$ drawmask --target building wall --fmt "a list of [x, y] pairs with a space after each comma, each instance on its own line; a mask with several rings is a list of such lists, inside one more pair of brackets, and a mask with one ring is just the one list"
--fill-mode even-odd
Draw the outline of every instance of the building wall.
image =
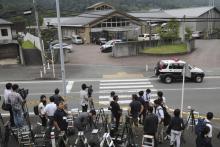
[[[12, 40], [12, 33], [11, 28], [12, 27], [8, 26], [3, 25], [5, 26], [0, 26], [0, 36], [0, 40]], [[8, 35], [6, 36], [2, 36], [2, 32], [1, 31], [3, 29], [7, 29], [7, 31]]]

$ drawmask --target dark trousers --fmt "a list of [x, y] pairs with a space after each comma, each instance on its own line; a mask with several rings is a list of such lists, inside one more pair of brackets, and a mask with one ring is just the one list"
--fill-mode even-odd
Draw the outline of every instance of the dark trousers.
[[89, 105], [84, 105], [86, 106], [82, 106], [82, 112], [87, 112], [88, 106]]
[[9, 109], [10, 117], [10, 122], [11, 126], [15, 126], [13, 114], [12, 108]]
[[44, 116], [40, 116], [42, 122], [42, 126], [45, 127], [47, 126], [47, 118]]
[[116, 128], [118, 128], [120, 121], [120, 115], [116, 115], [112, 114], [113, 118], [114, 120], [115, 118], [115, 122]]
[[[139, 115], [139, 123], [142, 124], [143, 124], [146, 117], [146, 109], [143, 109], [142, 113]], [[143, 115], [143, 119], [142, 117]], [[141, 118], [142, 118], [142, 119], [141, 120]]]

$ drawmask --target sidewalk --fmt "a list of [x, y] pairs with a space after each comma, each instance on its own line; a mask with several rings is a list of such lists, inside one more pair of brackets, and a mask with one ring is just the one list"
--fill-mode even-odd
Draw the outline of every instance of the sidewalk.
[[[196, 140], [196, 136], [194, 132], [190, 126], [189, 128], [184, 131], [184, 138], [186, 142], [184, 144], [183, 143], [181, 147], [194, 147], [196, 146], [195, 141]], [[143, 126], [139, 126], [138, 131], [137, 137], [134, 138], [136, 143], [140, 145], [138, 146], [140, 147], [140, 146], [142, 139], [143, 130]], [[213, 133], [213, 137], [212, 141], [213, 147], [219, 147], [220, 145], [220, 139], [217, 139], [216, 136], [218, 132], [218, 130], [214, 129]], [[169, 141], [164, 141], [163, 143], [158, 145], [158, 147], [169, 147]], [[12, 136], [11, 140], [10, 138], [9, 147], [13, 147], [17, 146]], [[34, 120], [32, 117], [32, 122], [33, 124], [33, 121], [36, 126], [36, 122], [40, 122], [40, 119], [35, 117], [34, 116]], [[70, 138], [70, 142], [72, 143], [76, 142], [75, 141], [76, 136], [71, 136]], [[88, 133], [85, 133], [87, 138], [89, 138], [91, 137], [91, 133], [87, 132]], [[123, 125], [123, 123], [121, 126], [122, 129]], [[103, 134], [100, 134], [100, 138], [102, 135]], [[5, 117], [4, 119], [6, 120]]]

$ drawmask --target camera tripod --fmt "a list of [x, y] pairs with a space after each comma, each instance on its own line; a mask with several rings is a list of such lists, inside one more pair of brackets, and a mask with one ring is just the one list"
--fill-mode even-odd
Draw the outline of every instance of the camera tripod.
[[84, 147], [88, 147], [88, 144], [87, 139], [84, 135], [84, 132], [83, 131], [79, 131], [78, 134], [78, 136], [75, 142], [75, 143], [74, 147], [79, 147], [77, 146]]
[[5, 124], [3, 118], [0, 112], [0, 119], [2, 123], [4, 126], [5, 130], [4, 135], [4, 139], [1, 134], [1, 136], [0, 136], [2, 140], [1, 141], [2, 146], [4, 147], [8, 147], [8, 143], [10, 135], [11, 133], [16, 141], [17, 143], [18, 141], [18, 139], [14, 131], [14, 130], [11, 129], [10, 123], [8, 120]]
[[103, 108], [100, 108], [98, 111], [98, 113], [96, 117], [95, 124], [96, 128], [97, 126], [100, 121], [101, 118], [101, 122], [104, 128], [105, 126], [106, 128], [106, 124], [105, 124], [107, 120], [105, 113]]
[[[123, 146], [128, 147], [132, 147], [136, 146], [134, 138], [135, 138], [132, 128], [131, 118], [132, 120], [132, 118], [128, 116], [126, 116], [126, 120], [124, 125], [123, 127], [122, 134], [120, 136], [118, 135], [115, 139], [116, 142], [118, 138], [119, 137], [120, 137], [120, 140], [126, 144]], [[126, 136], [125, 138], [125, 134], [126, 132]]]
[[187, 119], [185, 126], [188, 128], [190, 126], [192, 126], [192, 133], [196, 124], [194, 113], [194, 110], [192, 109], [191, 108], [190, 113]]

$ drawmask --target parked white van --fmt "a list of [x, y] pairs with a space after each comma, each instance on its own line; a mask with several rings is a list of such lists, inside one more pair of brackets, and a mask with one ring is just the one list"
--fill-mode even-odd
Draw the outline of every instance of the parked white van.
[[72, 42], [75, 44], [83, 44], [83, 39], [78, 35], [72, 35]]
[[150, 40], [150, 34], [142, 34], [138, 36], [138, 41], [141, 41]]

